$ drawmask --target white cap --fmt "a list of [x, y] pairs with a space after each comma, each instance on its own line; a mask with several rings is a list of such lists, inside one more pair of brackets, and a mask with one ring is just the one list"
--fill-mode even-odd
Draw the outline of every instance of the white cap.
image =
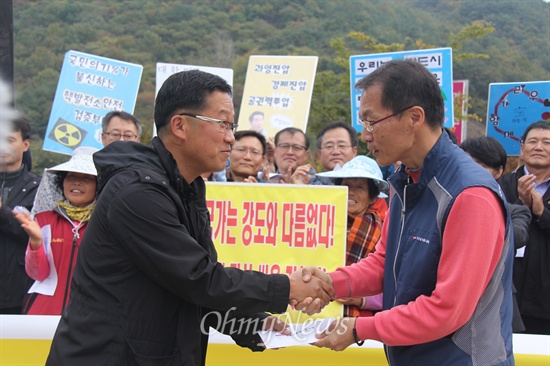
[[79, 147], [74, 150], [70, 160], [66, 162], [45, 170], [50, 173], [63, 172], [73, 172], [97, 176], [97, 171], [94, 164], [92, 156], [94, 152], [100, 151], [96, 148], [92, 147]]
[[317, 173], [317, 175], [333, 179], [354, 178], [363, 178], [372, 179], [377, 185], [382, 192], [389, 188], [389, 184], [384, 179], [381, 171], [376, 161], [366, 156], [360, 155], [345, 163], [341, 169], [335, 170], [329, 172]]

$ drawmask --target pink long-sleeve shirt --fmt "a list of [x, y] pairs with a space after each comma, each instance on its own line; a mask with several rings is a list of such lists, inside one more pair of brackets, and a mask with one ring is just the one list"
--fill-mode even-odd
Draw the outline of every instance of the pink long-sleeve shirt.
[[[499, 200], [493, 192], [486, 188], [471, 187], [459, 194], [449, 213], [442, 239], [442, 251], [438, 269], [436, 287], [430, 296], [420, 296], [415, 300], [405, 305], [396, 306], [388, 310], [379, 312], [375, 316], [358, 318], [356, 324], [357, 334], [360, 339], [370, 339], [380, 341], [390, 346], [403, 346], [424, 343], [441, 338], [457, 330], [469, 320], [496, 267], [503, 250], [505, 234], [504, 212]], [[373, 295], [382, 292], [382, 287], [386, 247], [386, 242], [389, 218], [383, 224], [382, 235], [375, 252], [359, 262], [348, 267], [339, 268], [330, 274], [338, 298], [344, 297]], [[362, 278], [370, 278], [363, 282]], [[494, 220], [495, 216], [502, 219]]]

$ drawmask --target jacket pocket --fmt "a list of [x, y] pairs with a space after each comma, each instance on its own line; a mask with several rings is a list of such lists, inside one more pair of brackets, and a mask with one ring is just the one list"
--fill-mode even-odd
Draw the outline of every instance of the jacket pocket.
[[165, 343], [155, 342], [147, 340], [127, 339], [128, 349], [128, 365], [137, 366], [176, 366], [181, 364], [179, 356], [179, 348]]

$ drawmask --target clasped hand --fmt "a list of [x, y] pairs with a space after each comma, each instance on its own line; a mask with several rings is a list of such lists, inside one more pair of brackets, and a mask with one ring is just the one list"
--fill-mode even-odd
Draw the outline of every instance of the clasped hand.
[[309, 266], [296, 271], [289, 276], [290, 282], [290, 297], [289, 304], [294, 306], [294, 308], [310, 315], [318, 313], [332, 300], [334, 300], [336, 295], [333, 288], [332, 280], [329, 275], [317, 267]]

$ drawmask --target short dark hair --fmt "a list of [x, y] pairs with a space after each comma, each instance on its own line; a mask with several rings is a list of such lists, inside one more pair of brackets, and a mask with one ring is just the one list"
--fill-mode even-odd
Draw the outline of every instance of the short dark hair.
[[379, 84], [382, 90], [381, 95], [381, 105], [385, 108], [389, 109], [393, 112], [399, 111], [411, 106], [419, 106], [423, 108], [427, 122], [433, 128], [437, 127], [441, 128], [444, 122], [444, 116], [445, 110], [443, 97], [437, 80], [435, 76], [419, 62], [408, 59], [403, 60], [391, 60], [358, 81], [355, 85], [356, 89], [360, 91], [364, 91], [370, 87]]
[[108, 113], [107, 113], [102, 120], [102, 128], [103, 132], [107, 132], [107, 128], [110, 121], [113, 117], [118, 117], [124, 120], [128, 121], [132, 121], [135, 125], [137, 130], [138, 136], [140, 136], [142, 132], [142, 127], [141, 123], [136, 117], [131, 114], [124, 111], [112, 111]]
[[207, 107], [206, 95], [207, 96], [216, 91], [224, 92], [232, 96], [232, 88], [224, 79], [216, 75], [198, 70], [189, 70], [172, 74], [163, 84], [158, 93], [155, 101], [154, 116], [154, 120], [157, 130], [159, 131], [168, 124], [170, 120], [179, 109], [190, 109], [200, 111]]
[[18, 112], [17, 111], [17, 115], [13, 119], [11, 124], [12, 132], [20, 132], [22, 137], [22, 140], [30, 140], [30, 136], [32, 131], [32, 129], [29, 122], [26, 117], [22, 114]]
[[254, 111], [254, 112], [250, 114], [249, 118], [249, 122], [252, 122], [254, 118], [254, 116], [259, 115], [263, 116], [262, 117], [266, 116], [264, 114], [264, 112], [260, 111]]
[[521, 144], [522, 142], [523, 144], [526, 139], [529, 132], [534, 129], [541, 129], [550, 130], [550, 123], [546, 121], [540, 120], [529, 125], [524, 132], [524, 133], [521, 138]]
[[472, 157], [481, 162], [487, 166], [497, 170], [501, 168], [505, 170], [507, 161], [507, 155], [503, 146], [493, 137], [482, 136], [480, 137], [466, 139], [459, 147]]
[[68, 173], [67, 171], [57, 171], [59, 172], [52, 173], [52, 180], [53, 186], [57, 188], [62, 194], [64, 196], [63, 182], [66, 177]]
[[317, 139], [316, 143], [317, 149], [320, 149], [323, 137], [325, 133], [331, 130], [339, 128], [344, 128], [348, 132], [350, 139], [351, 145], [354, 147], [358, 146], [359, 141], [358, 140], [357, 131], [349, 124], [342, 121], [333, 121], [326, 125], [321, 129], [317, 135]]
[[246, 137], [253, 137], [257, 138], [260, 142], [262, 146], [262, 155], [265, 155], [267, 151], [267, 143], [265, 138], [262, 134], [252, 130], [242, 130], [234, 133], [235, 141], [239, 141], [241, 138]]
[[274, 138], [274, 142], [275, 146], [277, 146], [280, 135], [284, 133], [288, 133], [292, 135], [292, 136], [296, 134], [297, 133], [299, 133], [303, 135], [305, 140], [305, 144], [306, 150], [309, 150], [309, 139], [308, 137], [301, 129], [293, 127], [287, 127], [277, 132]]

